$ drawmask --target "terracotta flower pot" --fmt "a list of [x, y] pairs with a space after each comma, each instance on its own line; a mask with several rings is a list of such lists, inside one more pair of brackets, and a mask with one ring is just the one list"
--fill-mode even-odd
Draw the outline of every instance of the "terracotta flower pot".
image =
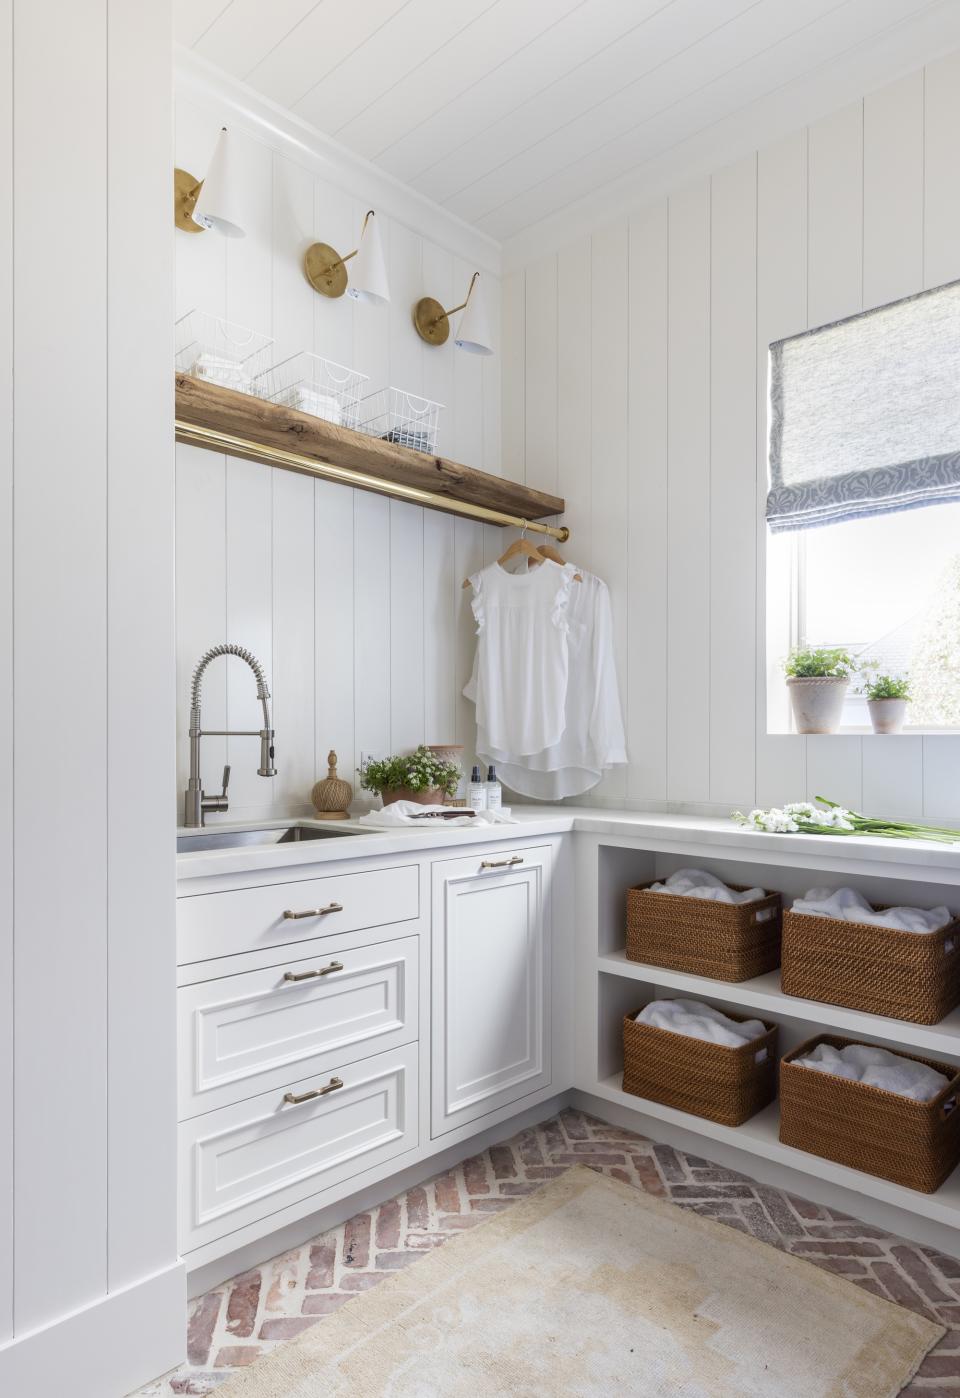
[[403, 800], [425, 805], [438, 805], [443, 804], [444, 794], [442, 790], [437, 788], [420, 790], [414, 790], [407, 788], [397, 788], [381, 792], [381, 799], [384, 807], [398, 801]]
[[848, 677], [804, 677], [788, 676], [786, 680], [789, 691], [797, 731], [802, 734], [815, 733], [835, 733], [839, 726], [843, 705], [849, 682]]
[[887, 699], [868, 700], [867, 705], [870, 715], [874, 733], [879, 734], [896, 734], [902, 731], [908, 701], [901, 698], [885, 698]]

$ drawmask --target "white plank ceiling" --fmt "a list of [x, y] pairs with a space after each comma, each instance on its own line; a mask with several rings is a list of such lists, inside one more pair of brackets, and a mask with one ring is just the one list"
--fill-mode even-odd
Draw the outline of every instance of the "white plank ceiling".
[[820, 77], [834, 65], [848, 63], [862, 86], [876, 52], [876, 82], [887, 81], [899, 51], [912, 66], [960, 43], [960, 0], [270, 0], [174, 0], [178, 41], [496, 238], [508, 239], [560, 210], [627, 178], [642, 180], [643, 169], [682, 148], [685, 161], [711, 127], [788, 89], [808, 87], [814, 103]]

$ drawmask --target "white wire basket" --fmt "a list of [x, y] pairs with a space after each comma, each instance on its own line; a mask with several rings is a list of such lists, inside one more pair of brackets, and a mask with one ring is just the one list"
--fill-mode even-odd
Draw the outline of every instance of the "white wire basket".
[[443, 405], [394, 387], [390, 387], [376, 391], [361, 400], [359, 407], [359, 430], [387, 441], [429, 454], [436, 454], [440, 416]]
[[361, 390], [368, 381], [368, 376], [307, 351], [301, 351], [283, 360], [257, 376], [253, 391], [265, 399], [318, 417], [335, 424], [353, 428], [357, 426]]
[[256, 331], [194, 308], [175, 321], [175, 362], [177, 371], [239, 392], [254, 393], [253, 381], [266, 368], [273, 339]]

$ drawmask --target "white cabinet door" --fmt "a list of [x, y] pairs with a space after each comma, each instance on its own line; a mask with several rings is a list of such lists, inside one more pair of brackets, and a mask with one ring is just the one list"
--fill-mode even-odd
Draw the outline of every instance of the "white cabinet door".
[[432, 939], [433, 1021], [431, 1066], [432, 1086], [432, 1135], [436, 1137], [550, 1085], [549, 1033], [550, 979], [549, 917], [550, 847], [521, 847], [501, 853], [435, 862], [432, 867], [433, 907]]

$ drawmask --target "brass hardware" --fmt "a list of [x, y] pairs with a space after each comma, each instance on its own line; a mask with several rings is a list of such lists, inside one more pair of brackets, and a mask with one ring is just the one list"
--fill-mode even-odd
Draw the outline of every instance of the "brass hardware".
[[491, 861], [492, 860], [485, 860], [481, 862], [480, 868], [496, 868], [513, 866], [524, 862], [523, 858], [519, 856], [514, 856], [507, 859]]
[[284, 1094], [283, 1101], [291, 1105], [296, 1105], [322, 1097], [344, 1086], [343, 1080], [338, 1077], [333, 1077], [325, 1087], [318, 1089], [314, 1089], [299, 1095], [289, 1092]]
[[450, 317], [459, 311], [465, 309], [480, 273], [474, 272], [464, 302], [447, 310], [438, 301], [430, 297], [421, 298], [415, 305], [413, 315], [414, 325], [421, 338], [431, 345], [439, 346], [445, 343], [449, 336], [450, 324]]
[[314, 978], [325, 976], [344, 969], [343, 962], [332, 961], [328, 966], [299, 973], [288, 971], [284, 973], [283, 980], [287, 982], [299, 982]]
[[563, 543], [569, 539], [570, 531], [566, 526], [556, 527], [536, 522], [525, 522], [519, 517], [393, 481], [388, 481], [345, 467], [340, 467], [280, 448], [263, 445], [213, 429], [195, 425], [176, 419], [175, 434], [178, 442], [224, 452], [229, 455], [268, 463], [276, 466], [432, 508], [502, 526], [526, 527], [527, 531], [544, 535]]
[[[306, 278], [315, 291], [331, 299], [342, 297], [347, 290], [348, 278], [345, 263], [358, 255], [359, 247], [341, 257], [331, 245], [320, 242], [310, 245], [304, 255], [304, 271]], [[361, 231], [361, 240], [373, 211], [369, 210], [365, 215]]]
[[343, 911], [343, 905], [337, 902], [333, 902], [325, 907], [300, 911], [285, 910], [282, 915], [284, 919], [293, 920], [322, 916], [330, 913]]
[[176, 226], [183, 231], [197, 233], [206, 231], [205, 227], [193, 221], [192, 214], [204, 182], [197, 179], [188, 172], [175, 167], [174, 176], [174, 214]]

